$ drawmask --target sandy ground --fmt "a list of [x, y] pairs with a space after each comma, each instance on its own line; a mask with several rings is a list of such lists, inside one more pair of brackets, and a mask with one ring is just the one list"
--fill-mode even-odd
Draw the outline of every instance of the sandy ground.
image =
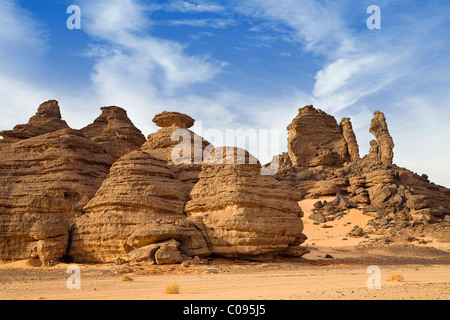
[[[72, 274], [67, 272], [68, 264], [61, 264], [51, 267], [40, 267], [39, 260], [18, 261], [0, 264], [0, 300], [66, 300], [131, 299], [172, 300], [176, 299], [191, 300], [236, 300], [259, 299], [286, 300], [309, 299], [415, 299], [450, 300], [450, 244], [432, 241], [423, 245], [356, 246], [361, 242], [368, 239], [345, 237], [354, 225], [364, 226], [370, 218], [355, 210], [335, 221], [326, 223], [331, 228], [323, 228], [307, 218], [313, 203], [318, 200], [303, 200], [301, 205], [305, 213], [304, 224], [308, 239], [304, 244], [311, 252], [300, 259], [267, 262], [263, 263], [227, 260], [222, 258], [214, 259], [205, 264], [184, 267], [180, 265], [168, 266], [136, 265], [132, 266], [102, 265], [80, 265], [80, 281], [81, 289], [68, 289], [67, 280]], [[372, 265], [379, 266], [381, 289], [368, 289], [367, 284], [368, 278], [376, 275], [367, 272], [367, 268]], [[173, 282], [180, 286], [179, 294], [164, 294], [165, 287]], [[403, 275], [404, 281], [398, 282], [387, 281], [392, 274]], [[133, 281], [120, 281], [124, 274], [128, 275]], [[324, 258], [329, 254], [333, 258]]]

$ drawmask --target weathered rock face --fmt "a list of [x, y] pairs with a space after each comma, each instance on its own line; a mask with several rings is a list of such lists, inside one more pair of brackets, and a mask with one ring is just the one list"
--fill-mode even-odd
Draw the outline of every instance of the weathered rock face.
[[186, 220], [183, 209], [190, 191], [187, 185], [177, 179], [167, 164], [162, 161], [156, 159], [144, 151], [136, 150], [122, 157], [113, 165], [108, 176], [94, 197], [83, 209], [87, 213], [75, 221], [70, 254], [76, 261], [97, 262], [112, 262], [118, 258], [129, 259], [128, 253], [143, 247], [173, 239], [181, 243], [180, 250], [184, 253], [190, 255], [209, 255], [208, 247], [202, 234], [191, 221]]
[[347, 144], [348, 150], [348, 152], [350, 156], [351, 161], [357, 161], [360, 159], [359, 148], [353, 128], [351, 123], [350, 118], [343, 118], [341, 121], [340, 127], [344, 138]]
[[321, 110], [317, 110], [311, 106], [307, 106], [300, 109], [297, 116], [287, 128], [288, 132], [288, 153], [293, 165], [299, 167], [334, 166], [341, 165], [350, 159], [347, 148], [347, 144], [339, 126], [334, 118]]
[[[394, 143], [388, 129], [384, 114], [379, 111], [375, 111], [371, 124], [369, 131], [374, 135], [378, 142], [378, 150], [379, 158], [383, 164], [388, 165], [392, 164], [394, 155], [393, 153]], [[370, 144], [375, 149], [375, 145]]]
[[81, 213], [83, 207], [95, 193], [108, 172], [109, 168], [113, 161], [99, 145], [84, 137], [78, 130], [65, 129], [26, 139], [23, 139], [2, 148], [0, 156], [0, 259], [4, 260], [13, 259], [25, 259], [39, 256], [46, 265], [51, 258], [60, 258], [65, 254], [68, 241], [70, 220]]
[[177, 178], [184, 182], [190, 183], [192, 188], [194, 183], [198, 180], [198, 176], [201, 170], [201, 166], [204, 152], [212, 151], [213, 147], [210, 143], [187, 128], [194, 124], [194, 120], [187, 115], [176, 112], [164, 112], [154, 117], [153, 122], [163, 128], [154, 133], [149, 135], [147, 142], [143, 144], [142, 149], [156, 159], [166, 162], [174, 172]]
[[119, 107], [114, 106], [110, 107], [105, 107], [101, 108], [102, 112], [100, 116], [91, 124], [80, 130], [85, 136], [98, 143], [103, 146], [107, 153], [115, 159], [119, 158], [123, 155], [135, 150], [139, 149], [146, 140], [140, 130], [136, 128], [127, 115], [126, 111]]
[[[203, 233], [208, 242], [212, 254], [230, 257], [253, 257], [268, 254], [293, 254], [293, 247], [297, 247], [306, 239], [302, 233], [303, 227], [301, 220], [302, 212], [297, 203], [298, 195], [290, 189], [288, 185], [276, 180], [272, 176], [260, 176], [260, 164], [244, 150], [232, 147], [215, 149], [211, 158], [205, 158], [199, 180], [192, 190], [185, 209], [187, 215]], [[307, 252], [303, 250], [296, 250], [298, 256]]]
[[69, 127], [65, 121], [61, 119], [61, 115], [58, 102], [54, 100], [50, 100], [40, 105], [35, 116], [31, 117], [28, 123], [15, 126], [13, 130], [0, 131], [0, 136], [3, 136], [5, 142], [13, 142], [38, 136], [46, 133], [69, 128]]

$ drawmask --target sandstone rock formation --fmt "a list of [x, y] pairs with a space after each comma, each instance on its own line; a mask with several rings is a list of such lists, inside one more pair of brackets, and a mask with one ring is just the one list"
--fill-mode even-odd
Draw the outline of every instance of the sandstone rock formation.
[[113, 160], [95, 143], [86, 138], [76, 130], [68, 129], [63, 129], [27, 139], [23, 139], [2, 148], [0, 156], [0, 259], [25, 259], [39, 256], [44, 263], [48, 264], [50, 258], [60, 258], [65, 254], [68, 242], [69, 228], [71, 219], [81, 213], [82, 208], [94, 194], [107, 174]]
[[[450, 213], [450, 190], [446, 188], [431, 183], [426, 176], [420, 176], [408, 170], [393, 164], [393, 140], [389, 133], [385, 117], [380, 111], [376, 111], [369, 130], [377, 139], [371, 141], [369, 154], [360, 159], [355, 136], [348, 118], [342, 119], [340, 127], [349, 155], [349, 159], [339, 156], [334, 146], [341, 146], [339, 135], [329, 115], [324, 116], [322, 111], [315, 110], [311, 105], [301, 109], [298, 116], [288, 128], [288, 153], [280, 155], [280, 169], [276, 176], [280, 180], [285, 181], [306, 198], [315, 198], [340, 194], [345, 195], [367, 214], [374, 217], [373, 226], [381, 225], [376, 221], [390, 218], [389, 226], [395, 229], [397, 233], [401, 233], [405, 230], [415, 230], [410, 223], [418, 223], [423, 226], [435, 223], [437, 228], [445, 228], [445, 222]], [[339, 159], [339, 161], [324, 161], [320, 154], [331, 156], [327, 159]], [[317, 157], [311, 160], [313, 153], [304, 150], [316, 150]], [[324, 220], [317, 214], [310, 217], [316, 220]], [[318, 128], [324, 128], [322, 134], [318, 133]], [[319, 151], [326, 145], [326, 152]], [[324, 166], [316, 166], [319, 161]], [[335, 129], [324, 130], [328, 127]], [[386, 229], [382, 224], [382, 230]], [[305, 123], [308, 118], [309, 124]]]
[[375, 111], [371, 124], [369, 131], [374, 135], [377, 140], [378, 144], [378, 151], [379, 157], [382, 163], [386, 165], [392, 164], [394, 155], [393, 153], [394, 143], [388, 129], [384, 114], [379, 111]]
[[113, 165], [108, 176], [94, 197], [84, 208], [86, 214], [76, 220], [73, 229], [73, 237], [70, 254], [76, 261], [91, 262], [112, 262], [119, 258], [129, 260], [128, 253], [137, 249], [169, 240], [174, 239], [181, 243], [180, 250], [187, 255], [209, 255], [208, 247], [203, 236], [193, 223], [185, 219], [184, 206], [189, 194], [189, 186], [178, 180], [165, 162], [156, 159], [144, 151], [136, 150], [122, 157]]
[[[204, 160], [199, 180], [190, 193], [190, 198], [185, 209], [187, 215], [203, 233], [208, 242], [212, 254], [230, 257], [254, 257], [270, 254], [293, 254], [292, 247], [297, 247], [306, 239], [302, 233], [303, 227], [301, 220], [303, 214], [297, 203], [299, 197], [288, 185], [276, 180], [271, 176], [260, 176], [261, 166], [257, 160], [244, 150], [232, 147], [222, 147], [214, 150], [210, 158]], [[303, 250], [297, 250], [298, 256], [307, 252]]]
[[146, 140], [140, 130], [136, 128], [127, 115], [126, 111], [120, 107], [112, 106], [101, 108], [102, 112], [100, 116], [91, 124], [80, 130], [82, 134], [103, 146], [107, 153], [115, 159], [117, 159], [126, 154], [132, 151], [139, 149]]
[[346, 142], [339, 126], [334, 118], [321, 110], [313, 108], [313, 106], [307, 106], [300, 109], [297, 116], [287, 128], [288, 132], [288, 153], [293, 165], [297, 167], [337, 166], [349, 161], [349, 157]]
[[201, 169], [204, 153], [211, 152], [213, 147], [209, 142], [188, 129], [193, 125], [195, 120], [187, 115], [177, 112], [164, 112], [154, 117], [153, 122], [162, 128], [155, 133], [149, 135], [147, 141], [143, 145], [141, 149], [157, 159], [163, 161], [170, 165], [175, 174], [181, 181], [191, 183], [191, 188], [197, 180]]
[[159, 114], [158, 114], [154, 117], [153, 121], [157, 126], [162, 127], [170, 127], [174, 126], [180, 128], [190, 128], [194, 125], [195, 121], [194, 119], [193, 119], [189, 116], [188, 115], [177, 112], [166, 112], [166, 111]]
[[38, 136], [46, 133], [69, 128], [69, 127], [65, 121], [61, 119], [61, 115], [58, 102], [54, 100], [50, 100], [40, 105], [36, 114], [36, 115], [30, 118], [29, 123], [15, 126], [13, 130], [0, 131], [0, 135], [4, 138], [3, 142], [13, 142]]
[[348, 152], [350, 156], [351, 161], [357, 161], [360, 159], [359, 148], [353, 128], [351, 123], [350, 118], [343, 118], [341, 121], [340, 126], [343, 136], [347, 144], [348, 150]]
[[61, 117], [58, 103], [52, 100], [42, 104], [28, 123], [0, 133], [5, 138], [0, 141], [0, 260], [39, 258], [46, 266], [66, 255], [79, 262], [145, 261], [158, 264], [178, 263], [194, 255], [202, 257], [213, 255], [259, 259], [276, 255], [301, 256], [307, 252], [300, 244], [304, 241], [301, 209], [296, 202], [301, 199], [336, 195], [336, 199], [328, 203], [316, 203], [312, 220], [323, 222], [341, 217], [347, 209], [356, 206], [373, 218], [364, 230], [355, 229], [350, 236], [359, 236], [374, 233], [404, 236], [409, 239], [417, 234], [429, 234], [441, 241], [450, 241], [450, 190], [431, 183], [426, 175], [419, 175], [393, 164], [393, 143], [383, 113], [376, 111], [369, 131], [375, 136], [369, 154], [360, 159], [358, 145], [349, 118], [344, 118], [339, 125], [332, 116], [308, 106], [299, 110], [299, 114], [288, 127], [288, 152], [279, 156], [279, 172], [273, 176], [262, 176], [260, 163], [245, 150], [232, 147], [216, 148], [189, 129], [195, 120], [179, 112], [164, 112], [155, 116], [153, 122], [162, 128], [149, 136], [147, 142], [120, 107], [104, 107], [100, 116], [91, 124], [80, 130], [72, 130]]

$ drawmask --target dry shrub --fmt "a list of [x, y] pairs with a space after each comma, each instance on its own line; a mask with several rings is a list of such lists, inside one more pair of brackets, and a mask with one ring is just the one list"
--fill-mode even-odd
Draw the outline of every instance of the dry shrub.
[[179, 294], [180, 286], [177, 284], [170, 284], [166, 286], [165, 290], [165, 294]]
[[133, 279], [125, 275], [124, 274], [121, 278], [121, 281], [124, 282], [129, 281], [133, 281]]
[[391, 282], [395, 281], [398, 282], [402, 282], [404, 281], [404, 277], [400, 274], [391, 274], [387, 279], [386, 281], [390, 281]]

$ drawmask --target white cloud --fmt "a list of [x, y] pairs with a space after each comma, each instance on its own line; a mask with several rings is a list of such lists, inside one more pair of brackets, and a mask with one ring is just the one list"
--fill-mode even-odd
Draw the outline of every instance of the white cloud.
[[197, 13], [210, 12], [208, 13], [217, 12], [221, 12], [225, 10], [224, 7], [217, 4], [211, 3], [211, 1], [192, 0], [188, 1], [178, 0], [172, 0], [166, 5], [161, 8], [167, 11], [172, 11], [186, 13]]
[[54, 93], [40, 85], [36, 75], [38, 67], [36, 65], [40, 62], [43, 55], [49, 48], [46, 34], [40, 23], [31, 17], [29, 12], [20, 8], [14, 0], [5, 0], [0, 3], [0, 87], [1, 107], [0, 130], [6, 130], [11, 129], [15, 124], [26, 123], [30, 117], [35, 113], [39, 104], [52, 98]]
[[[318, 53], [325, 53], [332, 47], [334, 51], [337, 45], [340, 50], [346, 51], [354, 48], [347, 35], [347, 29], [339, 17], [332, 11], [323, 6], [318, 1], [308, 0], [299, 2], [295, 0], [268, 0], [264, 1], [254, 0], [249, 0], [237, 3], [237, 10], [243, 14], [267, 20], [277, 21], [290, 28], [292, 39], [302, 42], [306, 50]], [[274, 30], [280, 29], [278, 26], [274, 25]], [[253, 30], [258, 31], [258, 26], [255, 26]], [[266, 23], [264, 27], [271, 26]]]

